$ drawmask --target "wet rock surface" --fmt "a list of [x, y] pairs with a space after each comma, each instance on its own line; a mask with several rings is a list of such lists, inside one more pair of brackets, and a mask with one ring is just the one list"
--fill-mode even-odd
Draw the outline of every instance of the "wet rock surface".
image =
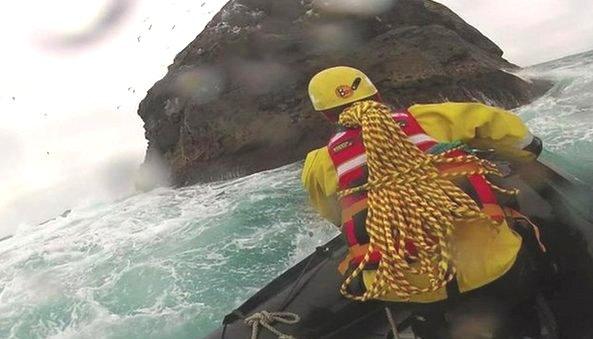
[[309, 150], [324, 145], [333, 128], [314, 112], [307, 96], [307, 84], [312, 75], [325, 68], [337, 65], [350, 65], [364, 70], [377, 85], [386, 101], [396, 106], [443, 101], [480, 101], [508, 108], [525, 104], [541, 94], [548, 88], [547, 84], [529, 82], [508, 73], [519, 68], [503, 59], [501, 49], [443, 5], [427, 0], [364, 0], [232, 0], [218, 13], [199, 36], [177, 55], [166, 76], [151, 88], [139, 108], [149, 144], [144, 165], [155, 161], [164, 162], [170, 169], [172, 182], [179, 185], [238, 176], [276, 167], [302, 159]]

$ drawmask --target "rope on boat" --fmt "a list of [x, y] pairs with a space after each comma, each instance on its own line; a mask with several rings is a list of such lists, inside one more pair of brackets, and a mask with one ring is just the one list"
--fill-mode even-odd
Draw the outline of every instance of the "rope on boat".
[[272, 326], [271, 323], [278, 322], [286, 324], [294, 324], [300, 321], [300, 318], [297, 314], [289, 312], [270, 312], [263, 310], [263, 311], [255, 313], [246, 318], [245, 318], [244, 322], [248, 325], [252, 327], [252, 332], [251, 339], [256, 339], [258, 338], [260, 326], [265, 328], [276, 335], [280, 339], [296, 339], [294, 336], [288, 335], [281, 332]]

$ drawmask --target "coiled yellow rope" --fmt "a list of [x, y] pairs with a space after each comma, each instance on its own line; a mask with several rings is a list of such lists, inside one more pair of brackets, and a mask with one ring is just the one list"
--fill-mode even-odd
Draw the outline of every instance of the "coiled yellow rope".
[[[370, 239], [368, 250], [361, 263], [345, 280], [340, 289], [341, 293], [348, 298], [361, 301], [379, 298], [388, 293], [395, 293], [399, 298], [407, 299], [412, 295], [436, 290], [444, 286], [454, 277], [455, 268], [452, 262], [452, 250], [450, 240], [456, 221], [486, 218], [475, 201], [448, 179], [459, 176], [477, 174], [499, 174], [494, 164], [471, 155], [444, 157], [459, 147], [439, 155], [426, 154], [410, 141], [391, 116], [391, 110], [383, 104], [373, 101], [364, 101], [353, 104], [340, 115], [338, 123], [349, 128], [362, 127], [362, 138], [366, 148], [369, 177], [366, 185], [338, 192], [340, 198], [361, 190], [368, 190], [368, 210], [366, 229]], [[373, 282], [362, 295], [353, 295], [348, 292], [348, 286], [363, 270], [374, 250], [379, 250], [382, 256]], [[442, 174], [434, 165], [456, 163], [461, 164], [478, 162], [477, 170]], [[426, 274], [429, 279], [429, 286], [420, 288], [407, 280], [406, 274]], [[413, 257], [405, 249], [406, 241], [412, 241], [418, 251], [417, 256]], [[491, 185], [494, 189], [507, 193], [516, 193]], [[417, 264], [410, 265], [406, 259], [414, 259]]]

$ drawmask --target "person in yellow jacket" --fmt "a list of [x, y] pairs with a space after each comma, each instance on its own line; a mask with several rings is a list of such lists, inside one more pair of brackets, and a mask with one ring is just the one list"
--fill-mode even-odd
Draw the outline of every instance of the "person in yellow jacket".
[[302, 174], [302, 182], [309, 194], [311, 204], [322, 216], [341, 228], [350, 250], [339, 270], [347, 277], [341, 291], [346, 297], [363, 301], [371, 299], [399, 302], [432, 303], [447, 299], [450, 294], [469, 292], [491, 284], [513, 268], [522, 247], [522, 238], [507, 222], [513, 214], [499, 204], [495, 191], [510, 192], [489, 183], [487, 174], [496, 174], [496, 168], [472, 154], [470, 150], [493, 150], [498, 156], [517, 162], [533, 161], [542, 150], [541, 141], [532, 135], [518, 116], [505, 110], [478, 103], [455, 103], [419, 104], [397, 110], [386, 105], [371, 80], [361, 71], [350, 67], [340, 66], [323, 70], [312, 78], [309, 85], [309, 93], [313, 106], [339, 128], [325, 147], [311, 151], [306, 158]]

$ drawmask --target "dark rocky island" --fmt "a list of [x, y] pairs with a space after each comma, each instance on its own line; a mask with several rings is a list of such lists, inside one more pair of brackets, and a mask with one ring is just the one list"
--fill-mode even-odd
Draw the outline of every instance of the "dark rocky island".
[[431, 0], [232, 0], [217, 14], [198, 37], [178, 54], [165, 77], [151, 88], [139, 108], [149, 143], [144, 168], [161, 161], [170, 171], [172, 183], [180, 185], [246, 174], [276, 167], [302, 159], [309, 150], [325, 144], [332, 128], [313, 111], [307, 96], [307, 84], [311, 76], [324, 68], [337, 65], [350, 65], [364, 70], [373, 80], [389, 103], [398, 106], [420, 103], [448, 101], [481, 101], [510, 109], [527, 103], [547, 90], [547, 84], [529, 82], [508, 73], [519, 68], [502, 58], [504, 51], [446, 7]]

